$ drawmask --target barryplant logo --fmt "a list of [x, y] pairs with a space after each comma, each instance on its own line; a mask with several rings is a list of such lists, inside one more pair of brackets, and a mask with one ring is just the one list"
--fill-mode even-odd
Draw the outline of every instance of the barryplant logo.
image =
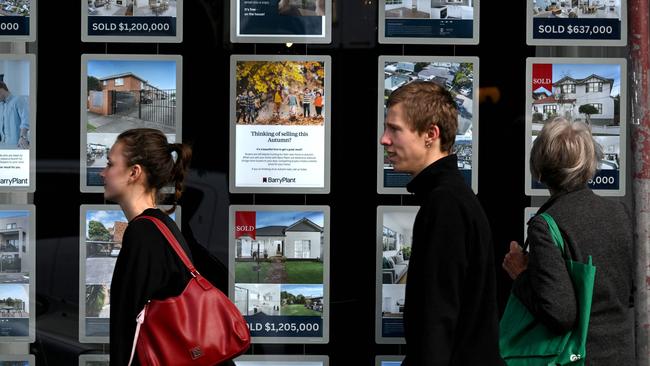
[[262, 177], [262, 182], [265, 183], [283, 184], [288, 183], [296, 183], [296, 178], [286, 177]]

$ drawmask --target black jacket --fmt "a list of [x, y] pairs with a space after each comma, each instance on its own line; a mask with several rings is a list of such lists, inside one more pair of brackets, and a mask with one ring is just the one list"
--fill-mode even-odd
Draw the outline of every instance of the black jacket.
[[[162, 299], [179, 295], [185, 288], [191, 277], [189, 272], [153, 222], [142, 219], [137, 221], [131, 220], [124, 234], [122, 245], [115, 267], [111, 284], [110, 295], [110, 366], [126, 366], [130, 357], [136, 325], [135, 319], [149, 299]], [[170, 229], [188, 255], [192, 259], [189, 249], [177, 226], [169, 216], [157, 209], [147, 209], [139, 216], [146, 215], [153, 216], [163, 221]], [[134, 358], [133, 365], [139, 365], [137, 354]]]
[[[556, 195], [540, 208], [539, 213], [547, 212], [554, 218], [563, 236], [568, 255], [574, 260], [585, 263], [590, 254], [596, 267], [596, 273], [587, 343], [586, 364], [592, 366], [633, 365], [635, 361], [633, 299], [634, 287], [633, 283], [634, 271], [632, 226], [630, 218], [622, 204], [598, 196], [585, 187], [575, 191]], [[565, 332], [573, 327], [577, 319], [577, 306], [573, 286], [560, 251], [552, 240], [548, 226], [542, 218], [536, 216], [529, 221], [527, 243], [530, 251], [528, 269], [518, 276], [514, 283], [513, 291], [534, 316], [550, 328], [558, 332]]]
[[412, 254], [410, 258], [406, 289], [404, 322], [407, 351], [403, 365], [414, 366], [435, 366], [464, 365], [480, 366], [505, 365], [499, 354], [498, 341], [498, 314], [496, 298], [495, 269], [492, 238], [487, 218], [475, 195], [467, 185], [458, 171], [456, 155], [450, 155], [435, 162], [414, 177], [407, 187], [408, 191], [415, 194], [421, 205], [415, 220], [413, 231]]

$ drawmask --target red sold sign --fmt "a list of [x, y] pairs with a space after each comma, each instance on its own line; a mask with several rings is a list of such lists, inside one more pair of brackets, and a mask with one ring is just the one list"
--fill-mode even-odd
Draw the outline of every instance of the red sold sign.
[[235, 214], [235, 238], [237, 239], [243, 236], [248, 236], [255, 240], [256, 232], [256, 212], [252, 211], [236, 211]]

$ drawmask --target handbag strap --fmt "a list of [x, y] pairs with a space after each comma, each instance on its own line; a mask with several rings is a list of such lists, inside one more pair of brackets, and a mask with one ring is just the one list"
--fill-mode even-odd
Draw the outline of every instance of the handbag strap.
[[[159, 230], [190, 272], [192, 276], [196, 278], [199, 274], [187, 256], [187, 255], [167, 226], [158, 218], [151, 216], [139, 216], [134, 220], [143, 219], [147, 219], [154, 223]], [[131, 364], [135, 354], [137, 343], [141, 326], [143, 324], [146, 313], [147, 306], [146, 303], [144, 307], [138, 315], [136, 319], [137, 324], [134, 337], [130, 359], [128, 365], [131, 366]]]
[[136, 317], [137, 324], [134, 336], [131, 355], [129, 361], [128, 366], [131, 366], [135, 354], [137, 343], [137, 339], [138, 339], [141, 326], [144, 321], [144, 319], [146, 312], [147, 307], [146, 304], [142, 311], [138, 314], [137, 319]]
[[549, 227], [553, 241], [562, 253], [562, 257], [566, 258], [566, 254], [565, 250], [564, 241], [560, 231], [555, 221], [552, 216], [545, 212], [539, 214], [547, 223]]
[[185, 252], [167, 226], [159, 219], [155, 217], [151, 216], [140, 216], [135, 220], [140, 219], [146, 219], [152, 221], [158, 228], [179, 257], [190, 272], [192, 276], [196, 278], [199, 273], [194, 266], [190, 260], [187, 256]]

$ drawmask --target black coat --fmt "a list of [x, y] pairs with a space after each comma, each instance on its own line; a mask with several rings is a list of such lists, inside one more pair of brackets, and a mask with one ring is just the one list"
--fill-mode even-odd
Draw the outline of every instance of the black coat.
[[405, 334], [407, 349], [404, 365], [413, 366], [472, 365], [481, 366], [504, 365], [498, 350], [498, 317], [493, 246], [488, 220], [479, 202], [458, 171], [456, 155], [450, 155], [435, 162], [414, 177], [407, 187], [409, 191], [415, 194], [421, 205], [414, 222], [412, 248], [407, 277], [404, 319]]
[[[135, 319], [149, 299], [162, 299], [179, 295], [185, 288], [192, 276], [154, 223], [148, 220], [142, 219], [130, 222], [124, 234], [122, 245], [115, 267], [111, 284], [110, 295], [110, 366], [127, 366], [130, 357], [136, 325]], [[190, 258], [192, 258], [189, 248], [175, 223], [168, 215], [157, 209], [147, 209], [141, 215], [153, 216], [163, 221], [172, 232]], [[133, 365], [139, 365], [137, 354], [134, 358]]]
[[[586, 187], [576, 191], [556, 195], [540, 208], [539, 213], [547, 212], [554, 218], [563, 236], [567, 252], [571, 259], [585, 263], [590, 254], [596, 267], [596, 273], [587, 342], [586, 364], [592, 366], [633, 365], [635, 361], [633, 299], [634, 287], [633, 283], [634, 275], [633, 244], [631, 219], [622, 204], [598, 196]], [[534, 316], [548, 327], [558, 332], [565, 332], [573, 327], [577, 319], [577, 306], [573, 286], [560, 251], [554, 244], [547, 223], [540, 217], [536, 216], [529, 221], [527, 243], [530, 251], [528, 269], [520, 274], [514, 282], [513, 291]]]

